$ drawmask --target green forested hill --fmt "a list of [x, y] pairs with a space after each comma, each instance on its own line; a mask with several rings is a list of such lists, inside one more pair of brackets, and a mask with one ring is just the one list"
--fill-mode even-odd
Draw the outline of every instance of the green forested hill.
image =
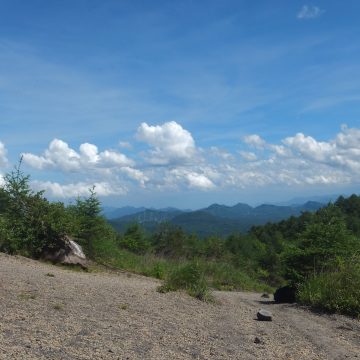
[[155, 231], [159, 224], [166, 222], [176, 225], [181, 226], [184, 231], [188, 233], [194, 233], [201, 237], [211, 236], [214, 235], [223, 237], [235, 232], [246, 233], [253, 225], [262, 225], [268, 222], [277, 222], [292, 216], [299, 216], [302, 212], [307, 211], [313, 212], [324, 206], [324, 204], [313, 202], [308, 202], [302, 205], [286, 206], [269, 205], [265, 204], [255, 207], [240, 203], [234, 206], [229, 206], [214, 204], [201, 210], [184, 212], [179, 210], [164, 211], [148, 209], [137, 213], [109, 220], [110, 224], [118, 231], [125, 231], [128, 226], [132, 223], [139, 223], [143, 228], [149, 232]]

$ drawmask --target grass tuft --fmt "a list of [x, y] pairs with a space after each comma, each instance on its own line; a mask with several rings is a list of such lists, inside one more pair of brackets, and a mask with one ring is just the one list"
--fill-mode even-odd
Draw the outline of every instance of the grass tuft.
[[64, 306], [61, 304], [54, 304], [53, 306], [53, 310], [54, 309], [59, 311], [64, 309]]
[[18, 297], [19, 299], [24, 300], [32, 300], [36, 299], [36, 294], [29, 292], [23, 292], [18, 295]]
[[195, 262], [181, 265], [173, 270], [169, 275], [166, 280], [164, 284], [158, 288], [159, 292], [163, 293], [171, 291], [186, 290], [189, 295], [194, 297], [202, 301], [210, 302], [214, 300], [213, 299], [210, 293], [208, 284], [205, 278], [205, 275], [198, 263]]

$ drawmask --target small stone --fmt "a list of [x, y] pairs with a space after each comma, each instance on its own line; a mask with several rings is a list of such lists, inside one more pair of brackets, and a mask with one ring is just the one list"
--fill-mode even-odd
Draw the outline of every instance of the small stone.
[[254, 343], [256, 344], [260, 344], [262, 341], [259, 339], [261, 338], [255, 337]]
[[263, 298], [269, 298], [270, 297], [268, 293], [264, 293], [260, 296]]
[[262, 309], [258, 311], [257, 315], [257, 319], [260, 321], [272, 321], [272, 313], [269, 311]]

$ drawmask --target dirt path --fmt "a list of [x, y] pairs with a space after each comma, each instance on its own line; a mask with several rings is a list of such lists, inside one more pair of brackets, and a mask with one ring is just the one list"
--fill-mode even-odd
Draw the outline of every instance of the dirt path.
[[[289, 360], [310, 359], [360, 359], [360, 325], [359, 321], [340, 316], [317, 315], [293, 305], [261, 304], [260, 294], [244, 293], [214, 292], [218, 304], [205, 304], [180, 293], [161, 294], [155, 291], [159, 281], [134, 275], [103, 273], [83, 273], [66, 270], [27, 259], [7, 256], [0, 253], [0, 359], [95, 359], [285, 359]], [[270, 322], [260, 322], [255, 320], [257, 310], [261, 307], [272, 311], [274, 320]], [[254, 343], [256, 336], [261, 342]]]

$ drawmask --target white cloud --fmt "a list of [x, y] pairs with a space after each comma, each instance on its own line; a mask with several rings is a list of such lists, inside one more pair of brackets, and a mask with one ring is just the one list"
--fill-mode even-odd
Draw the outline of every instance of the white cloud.
[[351, 129], [343, 125], [341, 133], [337, 134], [336, 139], [326, 142], [320, 142], [313, 138], [300, 133], [297, 134], [293, 137], [289, 137], [283, 140], [283, 143], [288, 146], [291, 150], [304, 158], [316, 163], [322, 163], [335, 168], [345, 168], [356, 173], [360, 173], [360, 130], [355, 128]]
[[[96, 145], [88, 143], [81, 144], [78, 152], [73, 149], [65, 142], [55, 138], [41, 156], [24, 152], [23, 157], [24, 163], [36, 169], [41, 170], [51, 169], [67, 173], [79, 174], [92, 177], [93, 181], [97, 183], [98, 191], [105, 196], [113, 193], [109, 186], [105, 186], [104, 179], [112, 179], [116, 178], [118, 183], [122, 184], [128, 180], [136, 180], [143, 187], [149, 179], [142, 171], [134, 168], [134, 161], [130, 159], [125, 155], [116, 151], [110, 150], [99, 151]], [[65, 193], [70, 196], [78, 191], [82, 194], [89, 186], [81, 182], [64, 186], [56, 183], [44, 183], [49, 192], [59, 197], [65, 197]], [[118, 188], [113, 191], [116, 193]], [[116, 175], [125, 175], [120, 177]], [[125, 180], [121, 178], [125, 176]]]
[[215, 146], [212, 146], [210, 149], [210, 151], [212, 154], [225, 160], [230, 160], [234, 159], [233, 155], [230, 153], [226, 151]]
[[118, 185], [115, 186], [109, 183], [105, 182], [97, 182], [93, 183], [87, 182], [82, 182], [66, 184], [60, 184], [56, 182], [44, 181], [33, 181], [31, 184], [34, 189], [39, 190], [45, 190], [47, 194], [53, 197], [58, 198], [71, 198], [79, 196], [89, 196], [89, 189], [95, 186], [95, 191], [98, 196], [123, 195], [126, 193], [126, 189]]
[[240, 151], [239, 153], [242, 158], [247, 161], [253, 161], [257, 160], [257, 156], [256, 154], [252, 152]]
[[283, 143], [292, 149], [296, 151], [306, 158], [316, 161], [324, 161], [336, 151], [335, 145], [327, 142], [319, 142], [310, 136], [306, 136], [302, 133], [298, 133], [293, 137], [289, 137], [283, 140]]
[[255, 146], [262, 149], [262, 158], [252, 161], [252, 156], [247, 157], [247, 153], [243, 152], [244, 158], [250, 162], [234, 167], [230, 167], [221, 171], [224, 175], [223, 181], [227, 184], [243, 187], [254, 185], [263, 186], [268, 184], [307, 185], [321, 184], [325, 185], [358, 183], [360, 175], [360, 129], [343, 126], [340, 133], [333, 139], [326, 141], [319, 141], [312, 137], [300, 133], [282, 140], [282, 145], [267, 143], [257, 135], [244, 138], [251, 147]]
[[200, 190], [209, 190], [215, 188], [215, 185], [205, 174], [196, 172], [185, 168], [177, 168], [179, 169], [174, 169], [169, 172], [166, 181], [166, 185], [175, 185], [175, 186], [179, 183], [185, 182], [186, 186]]
[[162, 125], [150, 126], [146, 123], [142, 123], [138, 129], [136, 137], [139, 141], [142, 141], [154, 148], [148, 152], [150, 156], [148, 159], [151, 164], [158, 165], [168, 165], [190, 163], [196, 155], [196, 149], [194, 140], [190, 132], [186, 130], [180, 125], [174, 121], [170, 121]]
[[215, 187], [214, 183], [208, 178], [204, 175], [191, 172], [186, 175], [187, 179], [190, 187], [195, 188], [197, 188], [203, 190], [209, 190]]
[[99, 169], [134, 165], [134, 162], [125, 155], [115, 151], [107, 150], [99, 153], [97, 146], [92, 144], [86, 143], [80, 145], [78, 152], [73, 149], [71, 149], [67, 143], [59, 139], [55, 139], [50, 142], [49, 148], [45, 150], [44, 154], [40, 156], [29, 153], [23, 153], [23, 159], [25, 163], [37, 169], [44, 169], [48, 168], [57, 169], [67, 172], [76, 172], [91, 169]]
[[266, 141], [262, 139], [259, 135], [255, 134], [253, 134], [251, 135], [245, 136], [243, 139], [244, 142], [250, 146], [255, 148], [258, 149], [264, 149], [266, 146]]
[[305, 183], [312, 185], [319, 184], [328, 185], [341, 183], [344, 184], [349, 183], [350, 179], [340, 174], [336, 174], [320, 175], [310, 176], [305, 178]]
[[339, 133], [336, 138], [336, 143], [338, 147], [346, 149], [352, 149], [350, 148], [356, 149], [358, 150], [360, 146], [360, 129], [354, 128], [349, 128], [345, 125], [343, 125], [342, 128], [342, 132]]
[[140, 170], [129, 167], [122, 167], [121, 170], [124, 173], [130, 178], [136, 180], [144, 187], [146, 182], [148, 182], [150, 179]]
[[0, 166], [6, 166], [8, 162], [6, 155], [7, 155], [7, 151], [4, 144], [0, 141]]
[[302, 20], [305, 19], [312, 19], [320, 17], [325, 11], [316, 6], [312, 6], [304, 5], [300, 10], [297, 15], [297, 18]]
[[[256, 133], [242, 138], [247, 147], [238, 152], [241, 158], [226, 150], [215, 146], [205, 149], [197, 148], [191, 134], [175, 121], [160, 125], [150, 126], [144, 123], [138, 128], [136, 137], [150, 146], [149, 150], [139, 156], [145, 156], [145, 162], [140, 159], [135, 169], [134, 161], [119, 152], [111, 150], [99, 151], [96, 145], [88, 143], [81, 144], [79, 150], [75, 150], [62, 140], [55, 139], [41, 155], [24, 153], [24, 162], [40, 170], [55, 169], [66, 174], [68, 184], [62, 184], [57, 181], [34, 182], [35, 185], [46, 190], [53, 197], [71, 197], [79, 195], [86, 195], [92, 184], [96, 184], [97, 192], [102, 196], [112, 196], [139, 189], [139, 185], [149, 190], [173, 190], [196, 189], [202, 191], [208, 191], [216, 189], [249, 188], [271, 186], [326, 186], [333, 185], [358, 184], [360, 177], [360, 129], [343, 126], [340, 132], [331, 139], [319, 140], [312, 136], [300, 133], [285, 138], [275, 143], [269, 143]], [[86, 177], [87, 181], [82, 181], [80, 177]], [[251, 152], [252, 147], [259, 151]]]

